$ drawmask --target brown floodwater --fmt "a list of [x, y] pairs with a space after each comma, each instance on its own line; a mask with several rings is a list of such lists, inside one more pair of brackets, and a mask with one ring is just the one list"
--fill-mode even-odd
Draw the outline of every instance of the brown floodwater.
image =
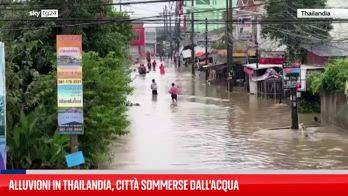
[[[324, 127], [318, 128], [308, 128], [303, 132], [277, 128], [290, 126], [290, 107], [286, 104], [278, 104], [278, 101], [268, 99], [261, 99], [247, 93], [242, 89], [236, 89], [229, 94], [223, 86], [210, 85], [197, 77], [193, 78], [189, 70], [179, 71], [169, 66], [164, 76], [159, 75], [159, 70], [150, 73], [145, 76], [137, 76], [132, 83], [135, 92], [128, 99], [133, 103], [137, 103], [141, 105], [130, 107], [128, 112], [130, 123], [129, 134], [116, 139], [112, 147], [112, 161], [104, 167], [110, 169], [348, 169], [348, 131], [335, 128]], [[170, 96], [167, 92], [173, 81], [182, 89], [182, 94], [178, 97], [178, 105], [172, 105]], [[157, 80], [159, 94], [156, 100], [152, 98], [150, 87], [152, 78]], [[314, 124], [312, 115], [300, 115], [300, 121], [308, 125]]]

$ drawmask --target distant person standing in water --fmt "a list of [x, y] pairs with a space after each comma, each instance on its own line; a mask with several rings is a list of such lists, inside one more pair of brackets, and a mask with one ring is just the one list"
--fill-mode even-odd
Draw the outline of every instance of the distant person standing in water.
[[155, 79], [153, 79], [152, 82], [151, 86], [152, 94], [152, 95], [156, 96], [154, 95], [158, 95], [157, 89], [157, 85], [155, 81]]
[[171, 94], [172, 101], [174, 104], [174, 101], [177, 102], [177, 96], [179, 92], [179, 90], [175, 85], [173, 82], [171, 85], [171, 87], [169, 91], [170, 95]]
[[160, 74], [163, 75], [165, 74], [165, 68], [163, 64], [161, 64], [159, 68], [160, 68]]
[[152, 64], [153, 68], [153, 71], [156, 71], [156, 66], [157, 64], [155, 59]]

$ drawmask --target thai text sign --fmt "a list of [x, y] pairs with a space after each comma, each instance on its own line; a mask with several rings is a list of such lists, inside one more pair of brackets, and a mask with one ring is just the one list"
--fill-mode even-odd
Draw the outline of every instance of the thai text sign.
[[2, 169], [6, 169], [6, 117], [6, 100], [5, 73], [5, 60], [4, 43], [0, 42], [0, 170]]
[[240, 17], [238, 18], [239, 24], [239, 29], [238, 27], [239, 33], [239, 40], [247, 41], [248, 40], [252, 40], [253, 38], [253, 34], [252, 17], [250, 16], [246, 16], [248, 17]]
[[59, 133], [64, 134], [83, 134], [83, 96], [82, 73], [82, 35], [57, 35], [57, 85], [58, 107], [58, 129]]

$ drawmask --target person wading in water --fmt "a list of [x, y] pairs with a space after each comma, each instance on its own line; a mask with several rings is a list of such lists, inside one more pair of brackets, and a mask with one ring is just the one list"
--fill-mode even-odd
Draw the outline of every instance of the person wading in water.
[[157, 64], [155, 59], [152, 64], [153, 68], [153, 71], [156, 71], [156, 66]]
[[161, 64], [159, 68], [160, 68], [160, 74], [163, 75], [165, 74], [165, 68], [163, 64]]
[[158, 95], [157, 89], [157, 85], [155, 81], [155, 79], [153, 79], [152, 81], [151, 88], [153, 97], [154, 96]]
[[171, 94], [172, 101], [174, 104], [174, 100], [176, 104], [177, 102], [177, 96], [179, 92], [179, 90], [175, 85], [173, 82], [171, 85], [172, 86], [169, 91], [170, 95]]

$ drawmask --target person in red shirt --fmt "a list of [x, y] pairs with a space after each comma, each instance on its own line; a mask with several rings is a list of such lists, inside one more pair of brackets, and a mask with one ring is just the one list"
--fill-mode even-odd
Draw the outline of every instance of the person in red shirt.
[[160, 74], [163, 75], [165, 74], [165, 68], [163, 64], [161, 64], [160, 67]]
[[146, 68], [144, 64], [140, 64], [139, 69], [139, 74], [145, 74], [146, 72]]
[[171, 95], [172, 101], [174, 104], [174, 101], [177, 102], [177, 96], [179, 92], [179, 89], [174, 85], [176, 84], [172, 83], [172, 87], [170, 88], [169, 92]]

